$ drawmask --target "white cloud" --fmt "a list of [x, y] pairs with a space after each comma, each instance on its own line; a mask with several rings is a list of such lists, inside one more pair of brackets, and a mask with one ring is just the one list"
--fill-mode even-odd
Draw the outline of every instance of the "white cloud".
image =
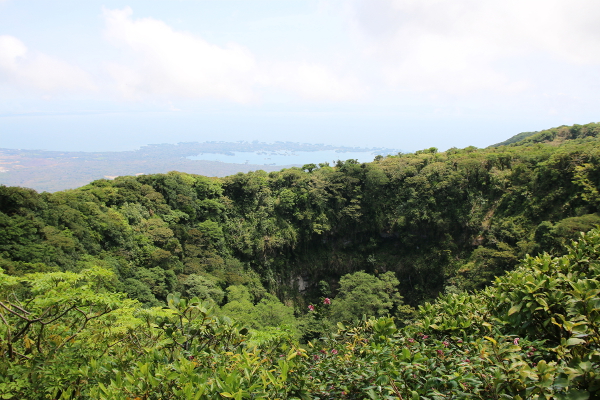
[[581, 0], [576, 3], [560, 0], [485, 0], [358, 0], [355, 4], [354, 24], [364, 47], [365, 54], [381, 65], [386, 81], [405, 89], [421, 91], [437, 91], [458, 94], [471, 93], [475, 91], [493, 91], [503, 93], [514, 93], [530, 88], [536, 79], [531, 72], [537, 68], [548, 68], [548, 61], [573, 65], [591, 65], [600, 63], [600, 26], [597, 22], [600, 15], [600, 3], [595, 0]]
[[209, 43], [199, 36], [174, 30], [164, 22], [151, 18], [133, 19], [131, 7], [120, 10], [105, 10], [106, 35], [113, 44], [122, 48], [124, 52], [124, 60], [107, 64], [108, 70], [121, 94], [129, 99], [140, 100], [150, 95], [172, 98], [221, 98], [238, 102], [247, 102], [257, 97], [257, 91], [261, 89], [281, 91], [292, 93], [309, 100], [344, 100], [355, 98], [359, 92], [356, 80], [346, 76], [340, 77], [327, 67], [316, 63], [264, 61], [257, 60], [250, 51], [234, 42], [222, 47]]
[[0, 39], [0, 80], [18, 87], [29, 87], [47, 92], [70, 91], [82, 89], [87, 90], [94, 89], [94, 85], [88, 75], [81, 69], [56, 58], [37, 52], [31, 52], [22, 41], [12, 36], [2, 35]]
[[132, 60], [126, 63], [114, 63], [109, 65], [109, 70], [121, 91], [126, 97], [135, 99], [150, 95], [161, 95], [183, 97], [216, 97], [242, 102], [251, 100], [256, 64], [253, 55], [247, 50], [233, 43], [223, 47], [210, 44], [201, 38], [188, 33], [175, 31], [163, 22], [149, 18], [131, 20], [132, 9], [126, 8], [122, 10], [105, 10], [106, 35], [113, 43], [125, 49]]

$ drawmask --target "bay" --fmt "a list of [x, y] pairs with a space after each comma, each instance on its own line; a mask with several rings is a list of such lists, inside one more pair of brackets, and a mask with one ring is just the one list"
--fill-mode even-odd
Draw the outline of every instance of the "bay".
[[228, 154], [218, 153], [202, 153], [196, 156], [189, 156], [188, 159], [197, 160], [217, 161], [229, 163], [282, 166], [287, 165], [302, 165], [312, 163], [317, 164], [327, 162], [332, 165], [338, 160], [345, 161], [349, 159], [355, 159], [361, 162], [371, 162], [378, 153], [371, 151], [350, 151], [328, 150], [321, 150], [317, 151], [269, 151], [247, 152], [228, 152]]

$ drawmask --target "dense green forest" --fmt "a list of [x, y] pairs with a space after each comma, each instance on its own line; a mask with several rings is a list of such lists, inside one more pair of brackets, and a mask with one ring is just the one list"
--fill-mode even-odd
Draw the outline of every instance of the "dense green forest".
[[0, 395], [8, 399], [30, 398], [183, 399], [245, 398], [360, 399], [536, 398], [599, 399], [600, 287], [598, 280], [600, 232], [580, 236], [600, 223], [600, 123], [560, 127], [519, 136], [487, 149], [430, 149], [384, 157], [363, 164], [349, 160], [270, 172], [256, 171], [217, 179], [177, 172], [96, 181], [78, 189], [54, 193], [38, 193], [29, 189], [0, 186], [0, 367]]

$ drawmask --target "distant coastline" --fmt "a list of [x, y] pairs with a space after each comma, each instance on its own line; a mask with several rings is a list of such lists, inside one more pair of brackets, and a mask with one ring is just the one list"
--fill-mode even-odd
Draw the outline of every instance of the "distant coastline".
[[384, 148], [365, 148], [289, 142], [266, 143], [255, 141], [224, 142], [209, 141], [205, 142], [183, 142], [176, 144], [150, 144], [133, 151], [97, 152], [29, 150], [0, 148], [0, 185], [28, 187], [40, 191], [52, 192], [79, 187], [98, 179], [113, 179], [117, 176], [162, 173], [174, 170], [208, 176], [224, 176], [261, 169], [268, 171], [311, 163], [331, 162], [336, 160], [356, 159], [360, 162], [370, 162], [377, 155], [397, 154], [400, 150]]

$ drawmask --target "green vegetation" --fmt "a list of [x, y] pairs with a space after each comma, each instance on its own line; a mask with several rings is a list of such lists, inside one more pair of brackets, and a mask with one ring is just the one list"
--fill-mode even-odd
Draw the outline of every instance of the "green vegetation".
[[[223, 398], [246, 399], [432, 399], [455, 398], [492, 399], [596, 399], [600, 393], [600, 231], [594, 230], [572, 245], [564, 257], [527, 257], [516, 270], [503, 275], [484, 291], [443, 295], [438, 301], [421, 306], [413, 322], [399, 330], [390, 317], [371, 317], [348, 326], [338, 323], [338, 331], [301, 347], [286, 330], [252, 333], [226, 318], [216, 316], [210, 302], [168, 295], [166, 308], [142, 309], [139, 303], [112, 292], [115, 282], [113, 273], [98, 268], [75, 272], [38, 273], [17, 277], [0, 273], [0, 357], [0, 394], [7, 399], [210, 399]], [[361, 286], [370, 287], [377, 282], [360, 274], [344, 279], [354, 284], [340, 301]], [[247, 303], [246, 307], [252, 308], [248, 292], [232, 285], [232, 302]], [[323, 307], [336, 308], [336, 300], [325, 299]]]
[[516, 135], [502, 142], [495, 144], [489, 147], [497, 147], [519, 142], [539, 132], [536, 131], [534, 132], [523, 132]]
[[600, 285], [598, 281], [600, 231], [580, 235], [600, 224], [599, 123], [541, 131], [509, 146], [424, 151], [380, 158], [364, 164], [351, 160], [272, 172], [256, 171], [217, 179], [177, 172], [96, 181], [82, 188], [50, 194], [0, 185], [0, 398], [210, 399], [219, 398], [384, 399], [441, 399], [445, 398], [598, 399]]
[[[335, 297], [342, 275], [361, 271], [378, 276], [388, 272], [395, 273], [404, 302], [414, 307], [437, 296], [439, 292], [480, 288], [505, 271], [512, 269], [522, 256], [548, 251], [556, 255], [580, 231], [588, 231], [600, 221], [599, 212], [598, 124], [563, 127], [537, 133], [516, 144], [486, 149], [466, 148], [440, 152], [433, 148], [410, 154], [382, 157], [371, 163], [360, 164], [352, 160], [269, 172], [257, 171], [216, 179], [176, 172], [96, 181], [79, 189], [49, 194], [20, 188], [0, 186], [0, 266], [11, 274], [40, 271], [78, 271], [96, 265], [114, 271], [120, 283], [118, 289], [149, 305], [160, 304], [171, 291], [206, 299], [210, 292], [219, 305], [225, 305], [227, 287], [234, 285], [246, 286], [257, 304], [267, 292], [302, 311], [320, 296]], [[318, 285], [322, 280], [330, 286], [330, 293], [321, 293]]]

